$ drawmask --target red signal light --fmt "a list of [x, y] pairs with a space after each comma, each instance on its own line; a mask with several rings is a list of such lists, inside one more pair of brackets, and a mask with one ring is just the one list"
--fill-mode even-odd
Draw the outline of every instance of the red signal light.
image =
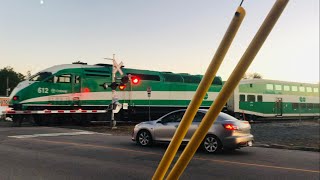
[[140, 81], [141, 80], [137, 77], [133, 77], [132, 80], [133, 85], [134, 84], [138, 84]]
[[124, 90], [126, 87], [126, 85], [124, 84], [120, 84], [119, 86], [119, 90]]

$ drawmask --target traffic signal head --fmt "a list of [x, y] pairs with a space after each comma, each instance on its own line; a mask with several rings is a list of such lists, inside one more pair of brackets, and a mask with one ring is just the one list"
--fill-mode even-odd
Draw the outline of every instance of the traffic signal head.
[[126, 87], [126, 85], [122, 83], [120, 83], [119, 88], [119, 90], [124, 90]]
[[123, 76], [121, 79], [121, 83], [125, 84], [128, 83], [129, 79], [130, 78], [126, 75], [127, 76]]
[[116, 90], [116, 89], [118, 85], [116, 82], [112, 82], [110, 85], [110, 86], [112, 90]]

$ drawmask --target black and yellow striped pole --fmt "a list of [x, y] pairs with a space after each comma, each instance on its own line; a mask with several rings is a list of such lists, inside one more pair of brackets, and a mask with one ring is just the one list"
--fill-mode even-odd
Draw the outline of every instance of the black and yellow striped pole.
[[245, 11], [242, 7], [238, 7], [238, 8], [224, 36], [205, 74], [198, 87], [196, 92], [187, 109], [173, 137], [173, 138], [164, 155], [153, 177], [154, 180], [163, 179], [179, 147], [191, 124], [206, 94], [206, 93], [210, 87], [213, 80], [227, 52], [242, 22], [245, 15]]
[[184, 170], [187, 166], [196, 151], [201, 143], [201, 140], [204, 139], [209, 129], [212, 125], [225, 104], [231, 95], [238, 84], [260, 49], [283, 11], [289, 0], [277, 0], [266, 18], [247, 49], [236, 67], [223, 87], [221, 91], [216, 99], [206, 114], [199, 126], [197, 130], [192, 137], [190, 141], [183, 152], [175, 165], [169, 174], [166, 180], [175, 180], [179, 178]]

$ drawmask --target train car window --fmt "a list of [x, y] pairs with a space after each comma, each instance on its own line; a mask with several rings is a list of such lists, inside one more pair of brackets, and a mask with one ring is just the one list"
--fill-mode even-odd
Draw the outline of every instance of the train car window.
[[257, 102], [263, 102], [263, 96], [262, 95], [258, 95], [257, 98]]
[[313, 104], [311, 103], [307, 103], [307, 109], [313, 109]]
[[66, 75], [55, 76], [54, 79], [54, 83], [70, 83], [71, 81], [71, 75], [69, 74], [64, 74]]
[[320, 109], [320, 104], [319, 103], [315, 103], [314, 105], [313, 103], [314, 108], [316, 109]]
[[298, 90], [297, 86], [293, 86], [291, 87], [292, 91], [297, 92]]
[[306, 103], [300, 103], [300, 107], [303, 109], [307, 108], [306, 107]]
[[247, 101], [250, 102], [255, 102], [255, 95], [247, 95]]
[[319, 89], [317, 88], [313, 88], [313, 92], [318, 93], [319, 91]]
[[80, 83], [80, 76], [75, 76], [75, 82], [73, 83], [78, 84]]
[[243, 94], [239, 95], [240, 102], [245, 102], [245, 95], [241, 95]]
[[299, 104], [297, 103], [292, 103], [292, 109], [296, 110], [297, 109], [299, 108]]
[[282, 85], [275, 85], [275, 90], [280, 91], [282, 90]]
[[286, 85], [284, 85], [284, 91], [290, 91], [290, 86]]
[[300, 92], [305, 92], [305, 87], [300, 86], [299, 89]]
[[266, 89], [269, 90], [274, 90], [273, 84], [266, 84]]
[[140, 80], [145, 80], [156, 81], [160, 81], [160, 77], [157, 75], [142, 74], [130, 73], [129, 74], [133, 75], [131, 76], [136, 76], [140, 78]]
[[41, 72], [35, 75], [30, 77], [29, 80], [30, 81], [41, 81], [51, 76], [53, 74], [50, 72]]
[[306, 90], [308, 92], [312, 92], [312, 88], [311, 87], [307, 87]]

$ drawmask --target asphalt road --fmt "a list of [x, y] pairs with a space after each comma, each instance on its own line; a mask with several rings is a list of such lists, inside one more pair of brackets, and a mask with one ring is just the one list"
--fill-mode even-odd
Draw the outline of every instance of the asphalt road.
[[[141, 147], [132, 142], [130, 136], [116, 136], [109, 134], [103, 134], [59, 128], [47, 127], [0, 127], [0, 179], [21, 179], [25, 180], [30, 179], [75, 179], [79, 180], [84, 179], [151, 179], [154, 172], [166, 148], [166, 145], [158, 145], [148, 148]], [[197, 152], [195, 156], [180, 179], [282, 179], [313, 179], [318, 180], [320, 177], [319, 152], [312, 152], [292, 150], [252, 147], [248, 147], [234, 152], [227, 152], [215, 155]]]

